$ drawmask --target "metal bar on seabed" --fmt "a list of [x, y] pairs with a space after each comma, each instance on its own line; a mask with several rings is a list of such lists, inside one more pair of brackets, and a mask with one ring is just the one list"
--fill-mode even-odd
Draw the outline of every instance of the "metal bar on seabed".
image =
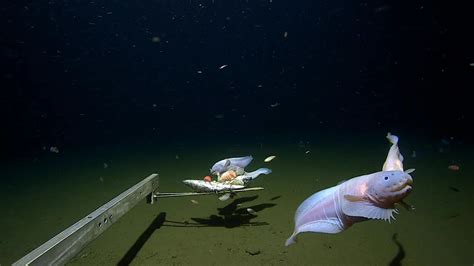
[[147, 196], [157, 191], [159, 183], [158, 174], [152, 174], [99, 208], [49, 240], [13, 264], [14, 265], [63, 265], [83, 249], [88, 244], [103, 232], [137, 204], [140, 201]]
[[245, 192], [262, 190], [265, 188], [261, 187], [254, 187], [252, 188], [244, 188], [240, 189], [230, 190], [215, 192], [186, 192], [178, 193], [180, 192], [172, 193], [161, 193], [163, 192], [154, 193], [153, 197], [156, 198], [178, 197], [193, 196], [214, 195], [220, 194], [231, 193]]

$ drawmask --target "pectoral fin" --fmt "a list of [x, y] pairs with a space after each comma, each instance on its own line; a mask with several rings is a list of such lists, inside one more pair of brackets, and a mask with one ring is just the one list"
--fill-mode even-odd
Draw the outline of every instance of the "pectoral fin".
[[342, 205], [342, 210], [345, 214], [349, 216], [362, 217], [370, 219], [381, 219], [390, 221], [390, 219], [394, 218], [392, 213], [397, 211], [394, 209], [387, 209], [376, 206], [371, 202], [367, 199], [359, 196], [348, 195], [344, 195], [344, 199]]
[[230, 160], [226, 160], [224, 164], [224, 169], [228, 170], [226, 169], [231, 165], [231, 161]]

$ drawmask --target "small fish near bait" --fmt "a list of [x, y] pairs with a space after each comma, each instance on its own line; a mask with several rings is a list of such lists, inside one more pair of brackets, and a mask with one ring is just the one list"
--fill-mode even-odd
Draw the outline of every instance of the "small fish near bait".
[[264, 159], [264, 162], [269, 162], [276, 158], [277, 157], [273, 155], [271, 156], [270, 156]]

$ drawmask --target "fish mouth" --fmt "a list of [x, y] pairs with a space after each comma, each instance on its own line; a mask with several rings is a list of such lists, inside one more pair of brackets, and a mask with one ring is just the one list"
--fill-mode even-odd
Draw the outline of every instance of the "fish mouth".
[[413, 179], [410, 177], [408, 177], [404, 183], [391, 189], [390, 191], [393, 192], [404, 192], [411, 191], [413, 182]]
[[408, 195], [412, 190], [412, 186], [411, 186], [407, 183], [405, 183], [400, 186], [391, 190], [391, 196], [395, 199], [402, 199]]

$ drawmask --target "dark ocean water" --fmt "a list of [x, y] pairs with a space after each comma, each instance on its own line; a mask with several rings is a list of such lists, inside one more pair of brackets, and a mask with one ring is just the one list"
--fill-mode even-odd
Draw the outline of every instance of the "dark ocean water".
[[[474, 86], [472, 42], [464, 35], [469, 31], [465, 7], [450, 4], [440, 5], [427, 1], [393, 2], [321, 1], [156, 1], [9, 1], [0, 5], [0, 108], [2, 112], [0, 196], [0, 264], [10, 264], [96, 208], [152, 173], [160, 173], [161, 191], [187, 191], [180, 180], [204, 177], [214, 162], [227, 157], [253, 155], [255, 160], [250, 167], [262, 167], [265, 156], [278, 155], [269, 166], [274, 172], [256, 181], [256, 185], [265, 187], [265, 191], [241, 195], [242, 206], [258, 209], [258, 216], [230, 227], [227, 221], [213, 220], [215, 226], [194, 226], [192, 217], [200, 221], [220, 216], [219, 208], [233, 206], [231, 201], [221, 202], [212, 197], [197, 198], [200, 204], [191, 204], [189, 198], [162, 200], [156, 207], [141, 203], [82, 252], [71, 264], [81, 265], [121, 263], [139, 237], [161, 213], [166, 213], [166, 223], [152, 233], [131, 261], [134, 265], [165, 264], [295, 264], [398, 265], [471, 265], [474, 236], [472, 225], [473, 154], [471, 100], [466, 94]], [[380, 170], [389, 147], [385, 138], [388, 131], [398, 135], [407, 168], [416, 168], [414, 190], [408, 199], [417, 209], [413, 212], [401, 211], [396, 222], [391, 224], [375, 221], [361, 223], [338, 235], [304, 234], [297, 245], [286, 248], [282, 244], [292, 231], [294, 211], [300, 202], [313, 193], [348, 178]], [[448, 170], [449, 165], [460, 165], [460, 171]]]

